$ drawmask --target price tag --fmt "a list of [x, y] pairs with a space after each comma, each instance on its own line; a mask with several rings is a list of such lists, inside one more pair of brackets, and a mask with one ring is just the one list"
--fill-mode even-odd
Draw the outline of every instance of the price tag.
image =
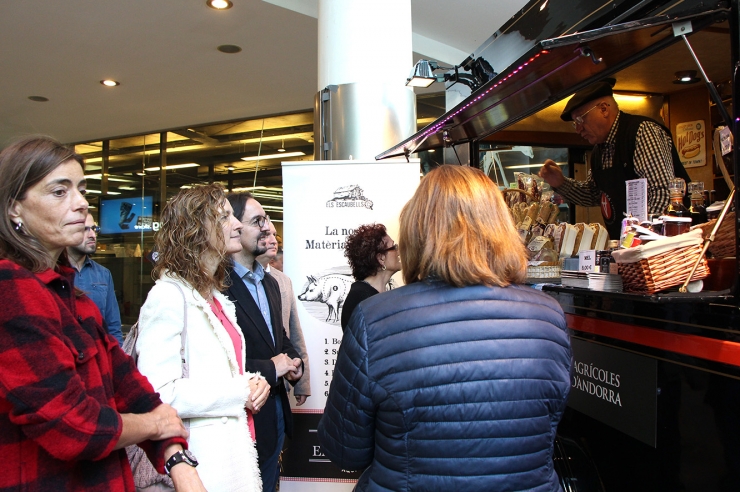
[[596, 250], [585, 250], [579, 252], [579, 271], [581, 272], [592, 273], [596, 271], [595, 264]]
[[723, 156], [726, 155], [732, 151], [732, 136], [729, 127], [724, 127], [720, 132], [720, 140], [721, 152]]

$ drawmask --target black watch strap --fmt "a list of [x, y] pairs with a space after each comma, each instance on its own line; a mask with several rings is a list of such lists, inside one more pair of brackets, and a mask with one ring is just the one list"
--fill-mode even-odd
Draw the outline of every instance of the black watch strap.
[[193, 467], [198, 467], [198, 462], [194, 455], [188, 450], [183, 450], [175, 453], [167, 460], [164, 467], [167, 474], [169, 475], [171, 471], [172, 467], [180, 463], [185, 463]]

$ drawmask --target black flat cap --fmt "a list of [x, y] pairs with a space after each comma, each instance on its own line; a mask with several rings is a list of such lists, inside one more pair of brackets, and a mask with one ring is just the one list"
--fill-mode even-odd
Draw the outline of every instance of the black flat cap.
[[607, 78], [590, 85], [575, 94], [567, 103], [560, 117], [564, 121], [572, 121], [571, 112], [575, 109], [589, 102], [602, 97], [613, 95], [613, 88], [616, 83], [616, 79], [612, 78]]

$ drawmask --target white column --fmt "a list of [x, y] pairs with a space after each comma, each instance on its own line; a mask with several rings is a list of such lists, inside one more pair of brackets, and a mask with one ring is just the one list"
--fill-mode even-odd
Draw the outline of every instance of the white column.
[[405, 87], [405, 82], [412, 67], [411, 0], [319, 0], [318, 33], [318, 91], [330, 85], [340, 86], [338, 96], [332, 102], [332, 133], [329, 137], [333, 145], [332, 159], [369, 159], [416, 132], [415, 97], [411, 88]]
[[410, 0], [319, 0], [318, 37], [318, 90], [323, 90], [326, 86], [368, 81], [398, 83], [403, 88], [413, 63], [412, 56], [412, 32]]

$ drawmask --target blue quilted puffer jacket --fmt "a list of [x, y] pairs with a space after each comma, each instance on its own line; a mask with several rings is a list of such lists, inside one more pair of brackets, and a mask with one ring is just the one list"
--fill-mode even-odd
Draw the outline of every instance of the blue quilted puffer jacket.
[[478, 286], [458, 288], [436, 281], [414, 283], [368, 299], [358, 305], [344, 334], [324, 414], [317, 429], [323, 453], [344, 470], [365, 470], [355, 489], [361, 491], [555, 491], [561, 490], [552, 460], [554, 438], [570, 387], [571, 350], [562, 310], [553, 298], [523, 285], [504, 288]]

